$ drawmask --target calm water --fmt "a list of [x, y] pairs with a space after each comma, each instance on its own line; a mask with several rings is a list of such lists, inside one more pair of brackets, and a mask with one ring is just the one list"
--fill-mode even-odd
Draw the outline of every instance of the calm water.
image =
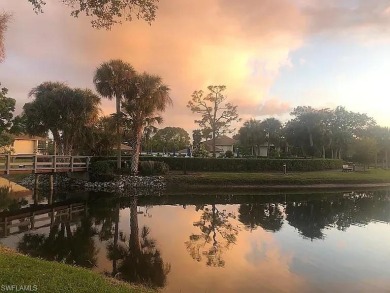
[[[54, 194], [52, 198], [44, 194], [37, 197], [0, 197], [0, 242], [5, 245], [44, 259], [61, 261], [89, 268], [127, 281], [148, 284], [166, 292], [390, 292], [390, 189], [371, 192], [296, 195], [288, 194], [270, 196], [192, 195], [149, 197], [115, 198], [107, 194]], [[4, 225], [13, 226], [4, 229]]]

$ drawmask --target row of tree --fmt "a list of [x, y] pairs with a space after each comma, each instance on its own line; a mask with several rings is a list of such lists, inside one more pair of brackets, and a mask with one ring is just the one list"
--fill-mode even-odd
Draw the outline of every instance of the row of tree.
[[[274, 118], [269, 118], [262, 121], [253, 119], [246, 121], [239, 131], [235, 138], [239, 140], [242, 152], [252, 155], [257, 155], [259, 146], [267, 145], [269, 150], [270, 143], [281, 151], [284, 155], [291, 156], [304, 156], [328, 158], [351, 159], [365, 163], [369, 163], [380, 160], [387, 164], [390, 147], [390, 133], [389, 128], [378, 126], [373, 118], [364, 114], [352, 112], [340, 106], [334, 109], [315, 109], [311, 107], [299, 106], [294, 109], [291, 113], [293, 118], [284, 124]], [[277, 151], [276, 155], [281, 155]]]

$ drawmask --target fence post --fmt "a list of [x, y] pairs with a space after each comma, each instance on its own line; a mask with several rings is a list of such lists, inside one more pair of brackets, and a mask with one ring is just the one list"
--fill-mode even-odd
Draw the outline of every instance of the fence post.
[[10, 172], [10, 164], [11, 162], [10, 158], [10, 154], [7, 154], [6, 159], [6, 174], [9, 174]]
[[53, 160], [53, 171], [55, 174], [56, 170], [56, 155], [54, 155], [52, 156]]
[[75, 157], [71, 156], [71, 172], [75, 171], [74, 170], [73, 163], [74, 165], [74, 158]]
[[86, 160], [86, 168], [88, 172], [89, 169], [90, 161], [90, 157], [87, 157]]
[[38, 160], [37, 159], [37, 155], [34, 155], [34, 173], [38, 172], [37, 171], [37, 164]]

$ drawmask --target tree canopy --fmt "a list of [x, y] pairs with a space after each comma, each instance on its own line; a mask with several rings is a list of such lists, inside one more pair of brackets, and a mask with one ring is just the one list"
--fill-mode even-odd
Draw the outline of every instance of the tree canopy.
[[23, 108], [26, 119], [26, 129], [29, 134], [34, 135], [46, 135], [50, 130], [57, 145], [59, 153], [68, 154], [72, 154], [75, 142], [84, 137], [83, 130], [85, 126], [89, 126], [96, 122], [98, 117], [99, 111], [100, 98], [87, 89], [72, 89], [63, 83], [55, 82], [44, 82], [31, 90], [30, 96], [35, 99], [31, 102], [25, 104]]
[[230, 103], [224, 103], [228, 97], [222, 93], [226, 90], [226, 86], [222, 85], [216, 86], [210, 85], [208, 88], [209, 93], [205, 94], [202, 90], [195, 91], [192, 95], [192, 99], [188, 102], [187, 106], [192, 112], [200, 115], [201, 119], [194, 121], [201, 127], [203, 131], [209, 130], [212, 136], [213, 146], [213, 156], [216, 157], [216, 152], [215, 139], [220, 135], [233, 132], [232, 123], [236, 121], [240, 121], [237, 110], [237, 106], [235, 106]]
[[123, 101], [124, 119], [130, 122], [133, 135], [131, 145], [133, 148], [133, 154], [131, 164], [131, 169], [134, 174], [138, 172], [138, 165], [140, 149], [142, 141], [142, 136], [145, 126], [151, 125], [155, 123], [161, 123], [162, 119], [160, 115], [172, 101], [169, 95], [170, 88], [162, 82], [162, 78], [156, 75], [152, 75], [145, 73], [141, 74], [138, 74], [133, 78]]
[[[92, 18], [91, 23], [93, 28], [102, 28], [109, 29], [114, 25], [122, 22], [122, 20], [131, 21], [135, 18], [144, 20], [150, 23], [155, 20], [156, 14], [158, 7], [158, 0], [101, 0], [97, 1], [85, 0], [62, 0], [63, 3], [72, 8], [71, 15], [72, 16], [77, 18], [81, 13]], [[44, 5], [47, 4], [42, 0], [28, 0], [33, 6], [34, 11], [37, 13], [42, 13]]]
[[182, 128], [178, 127], [165, 127], [165, 128], [158, 130], [154, 136], [152, 142], [154, 150], [159, 151], [163, 151], [174, 152], [185, 148], [189, 146], [190, 142], [190, 138], [188, 133]]

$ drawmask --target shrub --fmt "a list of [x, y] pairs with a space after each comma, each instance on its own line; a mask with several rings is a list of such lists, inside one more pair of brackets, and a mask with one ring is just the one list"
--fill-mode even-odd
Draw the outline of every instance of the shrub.
[[116, 161], [114, 160], [107, 160], [105, 161], [96, 161], [91, 163], [89, 167], [89, 172], [91, 181], [99, 181], [103, 182], [108, 181], [112, 181], [115, 177]]
[[215, 171], [226, 172], [246, 172], [283, 171], [283, 164], [287, 165], [287, 171], [315, 171], [335, 169], [341, 169], [343, 163], [341, 160], [321, 159], [255, 159], [257, 158], [249, 159], [244, 158], [226, 159], [204, 158], [184, 158], [152, 157], [154, 158], [146, 157], [140, 157], [140, 160], [145, 161], [152, 159], [156, 161], [164, 162], [169, 165], [170, 170], [184, 170], [185, 167], [187, 171], [202, 171], [211, 172]]
[[225, 152], [225, 157], [228, 158], [233, 158], [234, 156], [233, 152], [229, 150]]
[[157, 161], [140, 161], [139, 166], [139, 171], [140, 175], [146, 175], [144, 176], [153, 175], [163, 175], [168, 173], [169, 171], [169, 167], [166, 163]]

